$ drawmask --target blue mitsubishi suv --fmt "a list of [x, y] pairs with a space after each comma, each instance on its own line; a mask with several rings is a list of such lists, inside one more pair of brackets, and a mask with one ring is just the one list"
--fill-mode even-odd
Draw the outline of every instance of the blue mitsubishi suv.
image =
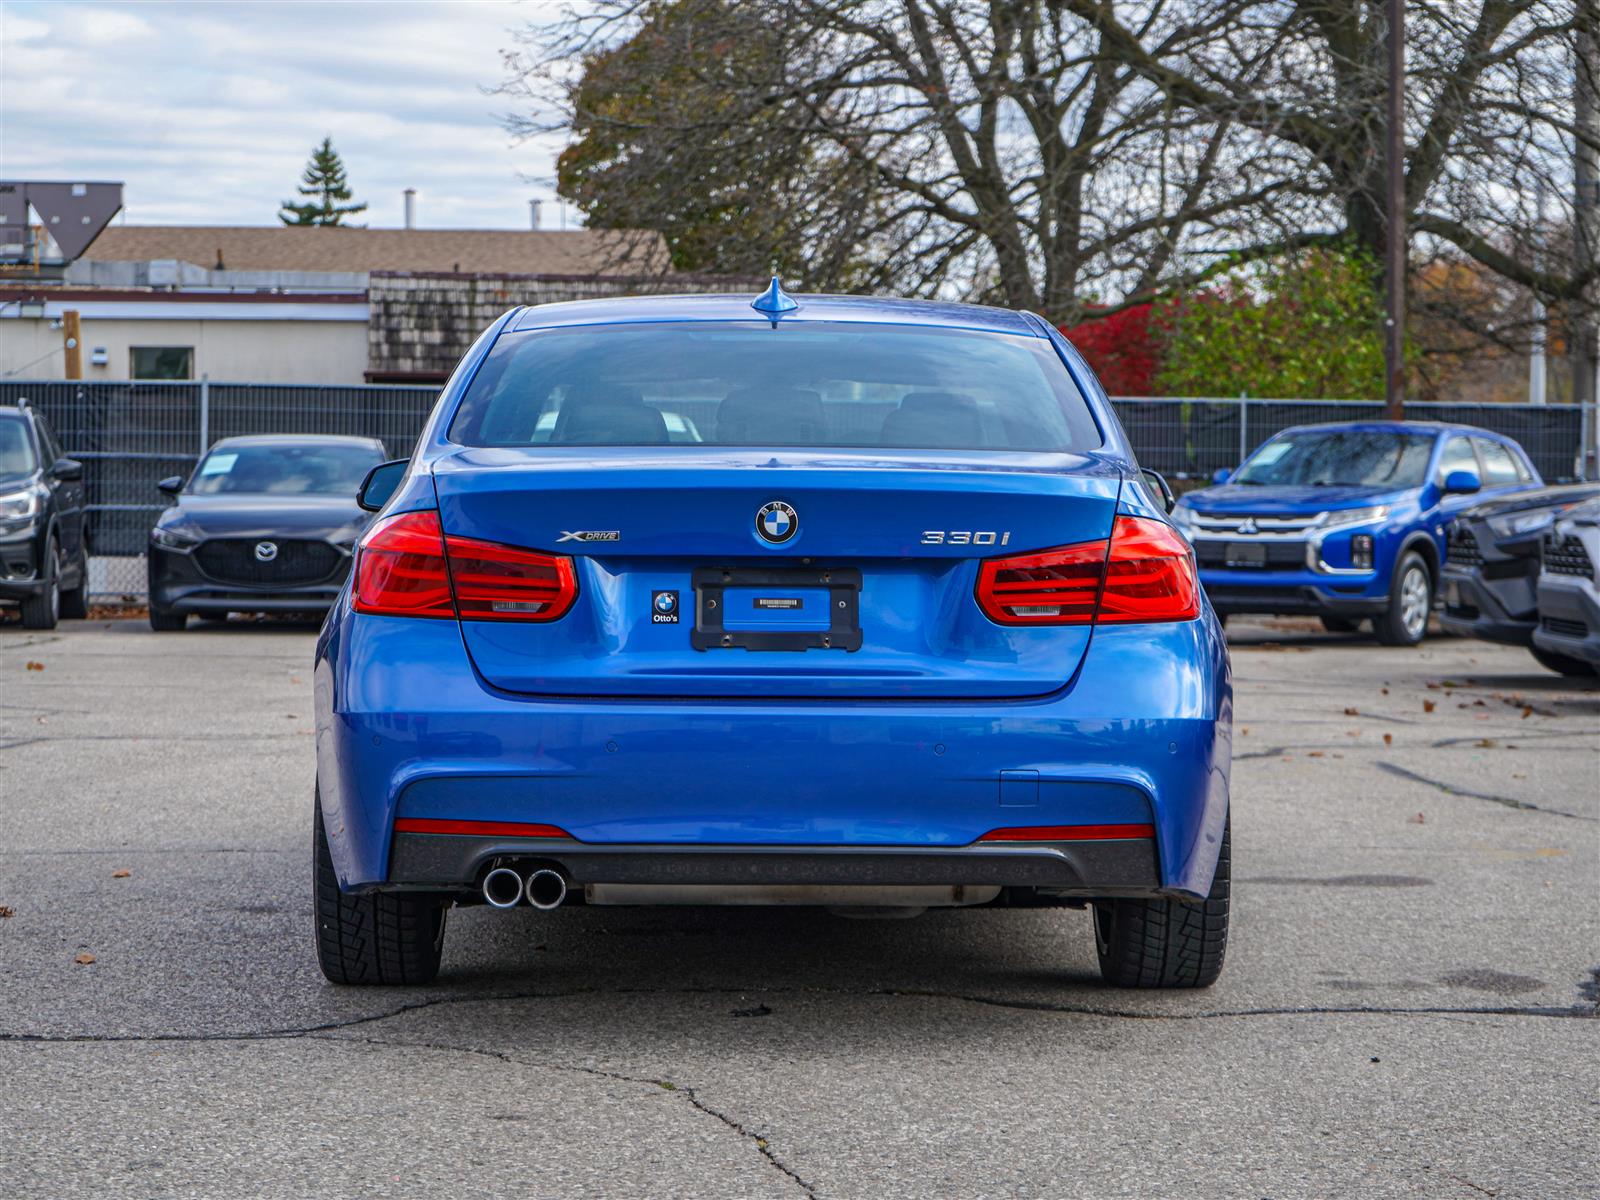
[[1456, 513], [1484, 499], [1540, 486], [1540, 477], [1517, 442], [1475, 427], [1419, 422], [1358, 422], [1290, 428], [1267, 441], [1233, 473], [1219, 472], [1219, 485], [1185, 495], [1171, 514], [1194, 546], [1205, 591], [1224, 620], [1229, 613], [1314, 614], [1330, 631], [1352, 632], [1367, 618], [1378, 642], [1411, 646], [1424, 638], [1441, 570], [1449, 527]]
[[316, 653], [317, 785], [313, 842], [317, 944], [322, 971], [336, 983], [418, 984], [436, 977], [448, 911], [455, 906], [790, 904], [905, 913], [967, 905], [1089, 907], [1102, 975], [1117, 987], [1200, 987], [1218, 977], [1228, 936], [1231, 693], [1225, 637], [1198, 584], [1190, 546], [1167, 519], [1160, 481], [1143, 475], [1095, 377], [1058, 332], [1034, 315], [942, 303], [785, 295], [776, 283], [763, 295], [614, 299], [514, 309], [487, 329], [448, 382], [411, 459], [374, 468], [360, 502], [380, 512], [359, 541], [354, 573], [324, 625]]

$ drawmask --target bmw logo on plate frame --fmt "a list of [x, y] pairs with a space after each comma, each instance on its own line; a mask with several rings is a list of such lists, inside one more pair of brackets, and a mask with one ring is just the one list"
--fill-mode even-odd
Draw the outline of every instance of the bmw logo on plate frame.
[[755, 518], [755, 530], [760, 539], [772, 545], [782, 545], [792, 540], [798, 532], [799, 522], [796, 510], [785, 501], [773, 500], [760, 507]]

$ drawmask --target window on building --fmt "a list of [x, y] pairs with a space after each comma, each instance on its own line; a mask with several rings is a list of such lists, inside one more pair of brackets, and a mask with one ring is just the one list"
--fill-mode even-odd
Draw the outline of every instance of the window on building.
[[160, 380], [188, 380], [193, 378], [194, 351], [192, 347], [131, 347], [130, 352], [130, 378], [135, 379]]

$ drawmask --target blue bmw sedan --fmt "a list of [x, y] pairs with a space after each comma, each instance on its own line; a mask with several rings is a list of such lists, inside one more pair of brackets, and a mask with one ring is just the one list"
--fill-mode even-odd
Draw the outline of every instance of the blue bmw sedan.
[[437, 976], [448, 909], [455, 906], [794, 904], [907, 912], [960, 905], [1090, 908], [1103, 977], [1115, 987], [1203, 987], [1222, 967], [1228, 928], [1231, 683], [1225, 639], [1196, 578], [1195, 562], [1085, 363], [1055, 330], [1035, 315], [943, 303], [785, 295], [776, 282], [763, 296], [680, 296], [557, 304], [509, 311], [481, 336], [447, 384], [411, 459], [377, 468], [363, 485], [362, 504], [378, 511], [317, 646], [316, 937], [322, 971], [335, 983], [422, 984]]

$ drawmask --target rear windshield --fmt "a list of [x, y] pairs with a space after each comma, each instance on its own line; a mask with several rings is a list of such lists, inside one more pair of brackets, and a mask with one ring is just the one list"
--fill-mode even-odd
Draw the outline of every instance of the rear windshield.
[[1041, 451], [1080, 451], [1100, 446], [1101, 438], [1086, 403], [1050, 344], [1045, 339], [952, 330], [846, 324], [663, 324], [584, 327], [502, 335], [471, 385], [449, 429], [453, 441], [472, 446], [610, 445], [796, 446]]
[[376, 448], [354, 444], [291, 445], [229, 445], [225, 443], [214, 448], [200, 464], [187, 489], [192, 494], [261, 494], [278, 495], [333, 494], [353, 496], [369, 470], [383, 460]]
[[1423, 483], [1434, 440], [1434, 435], [1373, 430], [1291, 431], [1266, 442], [1228, 482], [1243, 485], [1302, 485], [1325, 486], [1414, 487]]

